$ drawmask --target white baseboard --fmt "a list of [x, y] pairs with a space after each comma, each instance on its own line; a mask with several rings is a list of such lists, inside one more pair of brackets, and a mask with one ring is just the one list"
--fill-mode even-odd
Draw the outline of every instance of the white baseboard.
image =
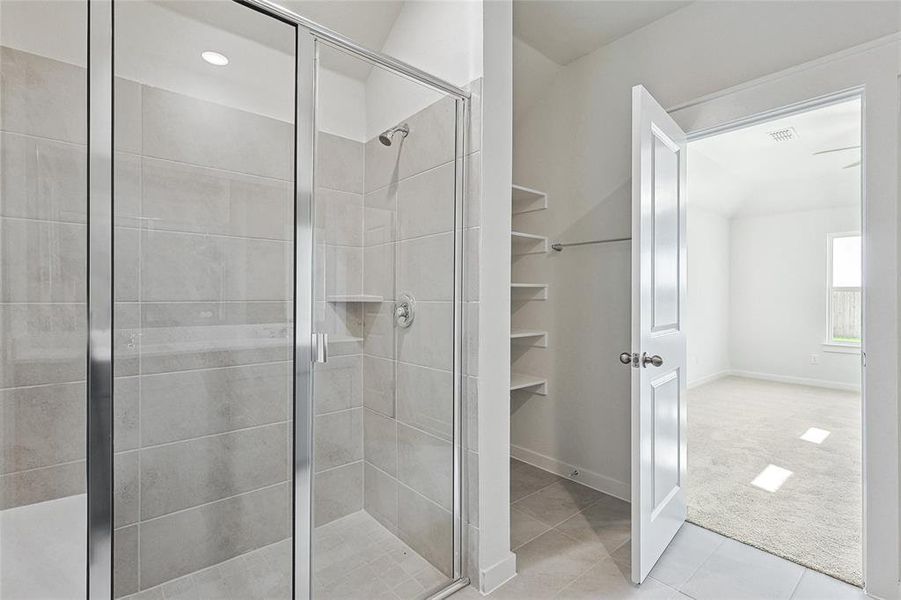
[[[594, 472], [515, 445], [511, 445], [511, 456], [536, 467], [575, 481], [596, 490], [629, 502], [631, 497], [631, 488], [629, 484]], [[579, 471], [579, 477], [569, 476], [575, 470]]]
[[732, 370], [727, 374], [735, 376], [784, 383], [855, 392], [861, 392], [861, 386], [842, 382], [823, 380], [811, 378], [805, 378], [739, 370]]
[[484, 595], [489, 594], [516, 576], [516, 555], [511, 552], [505, 559], [490, 567], [481, 570], [478, 585], [479, 591]]
[[692, 389], [728, 376], [733, 372], [727, 369], [687, 382], [687, 389]]

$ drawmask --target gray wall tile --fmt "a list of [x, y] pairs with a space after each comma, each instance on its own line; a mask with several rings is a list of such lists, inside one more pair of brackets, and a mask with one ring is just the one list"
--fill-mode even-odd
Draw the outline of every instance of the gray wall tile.
[[84, 460], [73, 463], [69, 463], [14, 473], [6, 475], [0, 475], [0, 510], [64, 497], [85, 492], [86, 479]]
[[0, 382], [0, 388], [77, 381], [85, 379], [86, 349], [85, 309], [83, 304], [38, 305], [32, 304], [15, 304], [11, 305], [0, 305]]
[[294, 166], [294, 144], [292, 124], [160, 89], [143, 85], [142, 110], [143, 152], [146, 156], [292, 181]]
[[141, 512], [144, 520], [283, 481], [287, 470], [286, 424], [277, 424], [143, 449], [141, 460]]
[[288, 484], [282, 484], [251, 492], [142, 523], [140, 544], [141, 562], [141, 586], [146, 588], [217, 563], [256, 548], [284, 539], [291, 533], [287, 517]]
[[397, 293], [410, 293], [418, 301], [438, 300], [443, 301], [452, 301], [454, 292], [454, 240], [453, 233], [445, 233], [398, 242], [397, 256]]
[[293, 187], [291, 182], [149, 158], [143, 158], [143, 216], [157, 229], [175, 231], [207, 233], [286, 240], [293, 239]]
[[432, 104], [408, 119], [410, 133], [404, 141], [404, 145], [400, 152], [399, 169], [398, 174], [401, 179], [409, 177], [453, 160], [455, 152], [456, 126], [456, 114], [455, 101], [449, 97], [445, 97]]
[[139, 435], [139, 378], [135, 376], [129, 377], [116, 377], [114, 381], [114, 449], [117, 453], [138, 448], [140, 443]]
[[287, 242], [240, 238], [216, 237], [203, 235], [144, 230], [142, 241], [142, 301], [205, 301], [238, 300], [270, 301], [287, 299], [289, 295], [291, 245]]
[[398, 420], [448, 440], [453, 439], [453, 376], [451, 372], [402, 363], [397, 363], [397, 416]]
[[394, 361], [366, 355], [363, 358], [363, 405], [370, 409], [391, 417], [395, 416], [395, 365]]
[[453, 304], [448, 302], [419, 302], [416, 307], [418, 312], [414, 327], [397, 330], [398, 359], [404, 362], [448, 370], [453, 369]]
[[314, 526], [320, 526], [362, 509], [363, 503], [362, 495], [363, 481], [363, 462], [358, 462], [314, 475]]
[[396, 532], [397, 524], [397, 503], [398, 485], [396, 479], [376, 468], [371, 464], [367, 462], [364, 468], [364, 509], [392, 532]]
[[397, 197], [398, 239], [406, 239], [439, 233], [453, 231], [455, 223], [455, 165], [453, 161], [424, 172], [404, 180], [398, 184]]
[[79, 224], [0, 218], [0, 268], [3, 274], [0, 278], [0, 300], [7, 302], [84, 302], [86, 295], [86, 253], [87, 241], [86, 226]]
[[363, 290], [368, 294], [378, 295], [387, 300], [395, 299], [395, 263], [396, 245], [392, 243], [365, 247], [363, 251]]
[[383, 187], [378, 190], [368, 193], [364, 197], [364, 244], [368, 246], [381, 244], [395, 241], [396, 237], [397, 197], [397, 185]]
[[86, 144], [87, 99], [86, 72], [83, 68], [0, 45], [0, 61], [3, 65], [0, 89], [0, 128], [5, 131], [21, 133], [82, 144]]
[[329, 244], [359, 247], [363, 245], [363, 195], [356, 193], [345, 192], [324, 188], [318, 188], [316, 192], [315, 207], [315, 215], [318, 240]]
[[[325, 245], [325, 296], [342, 295], [356, 295], [364, 293], [363, 280], [363, 250], [358, 247], [353, 247]], [[366, 293], [371, 293], [367, 289]]]
[[286, 362], [148, 375], [142, 377], [141, 426], [143, 445], [153, 445], [287, 420], [288, 384], [293, 380], [292, 365]]
[[289, 360], [288, 304], [280, 302], [228, 303], [187, 303], [173, 302], [144, 304], [142, 318], [142, 369], [145, 374], [200, 368], [209, 368]]
[[327, 363], [314, 365], [313, 391], [316, 415], [362, 406], [362, 356], [350, 356], [330, 357]]
[[453, 509], [453, 447], [451, 443], [398, 422], [397, 429], [397, 476], [400, 481], [439, 504], [449, 511]]
[[22, 217], [81, 223], [86, 222], [87, 202], [87, 158], [85, 146], [0, 132], [0, 172], [4, 173], [0, 181], [0, 189], [3, 199], [0, 209], [2, 216]]
[[114, 117], [115, 121], [114, 134], [114, 150], [121, 152], [126, 152], [132, 154], [140, 154], [142, 150], [142, 86], [136, 82], [118, 77], [114, 77]]
[[364, 338], [364, 351], [370, 355], [394, 359], [395, 353], [394, 302], [384, 302], [382, 303], [367, 303], [364, 308], [363, 326]]
[[453, 515], [403, 485], [398, 491], [398, 514], [403, 515], [398, 524], [398, 536], [418, 553], [448, 576], [453, 572]]
[[127, 527], [115, 530], [113, 534], [113, 542], [115, 549], [113, 556], [114, 560], [113, 571], [113, 583], [114, 597], [118, 597], [139, 592], [139, 533], [137, 524]]
[[354, 409], [316, 416], [314, 420], [313, 430], [314, 440], [314, 471], [319, 472], [362, 460], [363, 456], [363, 417], [361, 408]]
[[317, 138], [315, 176], [317, 187], [363, 194], [364, 158], [363, 143], [319, 131]]
[[0, 390], [0, 474], [4, 474], [80, 460], [86, 456], [85, 426], [86, 402], [84, 382]]
[[113, 499], [114, 513], [114, 527], [120, 527], [137, 522], [140, 518], [139, 509], [139, 450], [114, 454]]
[[397, 470], [397, 425], [395, 420], [364, 408], [364, 455], [366, 461], [374, 465], [389, 475], [396, 476]]

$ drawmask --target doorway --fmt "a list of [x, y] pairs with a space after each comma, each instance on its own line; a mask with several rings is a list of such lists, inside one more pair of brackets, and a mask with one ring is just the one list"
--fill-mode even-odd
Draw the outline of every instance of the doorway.
[[690, 522], [861, 587], [862, 583], [862, 507], [861, 390], [862, 299], [861, 97], [854, 96], [689, 142], [688, 149], [687, 243], [688, 247], [687, 366], [687, 517]]

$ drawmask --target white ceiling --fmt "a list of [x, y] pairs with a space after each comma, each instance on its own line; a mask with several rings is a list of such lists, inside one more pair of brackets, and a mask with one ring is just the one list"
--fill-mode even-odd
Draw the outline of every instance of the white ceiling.
[[[861, 139], [860, 118], [860, 101], [855, 99], [692, 142], [688, 146], [688, 205], [702, 207], [730, 217], [790, 212], [856, 204], [860, 202], [860, 166], [844, 168], [861, 159], [860, 149], [851, 149], [817, 155], [820, 151], [859, 145]], [[790, 141], [774, 142], [768, 132], [793, 127], [798, 137]]]
[[[277, 0], [277, 3], [311, 20], [348, 37], [365, 47], [377, 51], [381, 50], [404, 4], [404, 0]], [[293, 54], [293, 47], [284, 43], [283, 39], [271, 39], [264, 24], [256, 27], [239, 13], [230, 13], [211, 6], [208, 0], [156, 0], [157, 4], [201, 22], [214, 22], [217, 27], [289, 54]], [[356, 58], [333, 52], [322, 56], [322, 65], [327, 68], [359, 80], [366, 80], [371, 69], [369, 64]]]
[[606, 1], [530, 0], [514, 0], [514, 35], [559, 64], [564, 65], [688, 5], [690, 1], [664, 0], [614, 0]]

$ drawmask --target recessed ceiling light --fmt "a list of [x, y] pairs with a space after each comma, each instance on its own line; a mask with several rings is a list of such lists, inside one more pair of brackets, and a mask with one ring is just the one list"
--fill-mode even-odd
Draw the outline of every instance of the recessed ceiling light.
[[201, 55], [204, 60], [210, 64], [217, 66], [224, 66], [229, 63], [229, 59], [224, 55], [218, 52], [212, 51], [204, 51]]

